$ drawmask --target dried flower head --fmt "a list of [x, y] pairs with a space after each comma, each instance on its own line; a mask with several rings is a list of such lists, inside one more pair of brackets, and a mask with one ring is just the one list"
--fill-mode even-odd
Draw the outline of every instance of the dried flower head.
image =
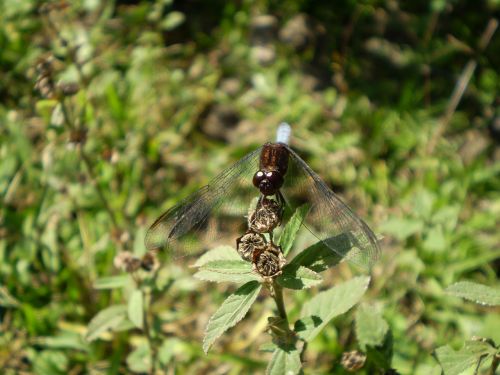
[[342, 355], [341, 364], [347, 371], [352, 372], [358, 371], [360, 369], [364, 366], [366, 359], [366, 354], [356, 350], [348, 352], [344, 352]]
[[156, 251], [150, 251], [145, 254], [144, 255], [141, 260], [141, 268], [146, 271], [151, 272], [155, 272], [159, 267], [159, 262]]
[[273, 278], [281, 274], [281, 270], [286, 263], [286, 261], [281, 251], [281, 248], [269, 242], [264, 249], [256, 249], [253, 254], [253, 267], [255, 271], [265, 278]]
[[259, 202], [256, 208], [249, 216], [248, 224], [250, 229], [251, 230], [258, 233], [266, 233], [270, 232], [274, 229], [281, 223], [282, 209], [281, 205], [277, 201], [263, 197]]
[[259, 249], [263, 250], [266, 246], [266, 239], [262, 234], [253, 232], [249, 232], [244, 235], [240, 237], [236, 240], [237, 250], [240, 255], [243, 259], [251, 262], [253, 258], [253, 254], [255, 250]]
[[116, 255], [113, 262], [115, 267], [119, 269], [123, 270], [129, 273], [137, 271], [141, 266], [141, 260], [133, 255], [130, 251], [123, 251]]

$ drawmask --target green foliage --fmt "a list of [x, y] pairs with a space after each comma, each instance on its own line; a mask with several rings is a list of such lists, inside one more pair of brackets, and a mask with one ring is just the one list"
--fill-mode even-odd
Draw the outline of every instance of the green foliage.
[[357, 277], [338, 285], [326, 291], [321, 292], [306, 302], [302, 308], [301, 317], [295, 324], [294, 330], [300, 338], [306, 341], [312, 341], [320, 332], [333, 318], [344, 313], [354, 306], [361, 298], [367, 289], [370, 279], [369, 277]]
[[[267, 292], [254, 301], [253, 314], [226, 333], [231, 344], [204, 355], [199, 343], [200, 331], [229, 288], [263, 280], [243, 263], [233, 247], [214, 249], [195, 261], [189, 256], [168, 264], [160, 253], [161, 266], [150, 273], [141, 268], [131, 274], [115, 267], [114, 258], [126, 249], [139, 259], [144, 253], [144, 232], [155, 216], [201, 186], [241, 156], [274, 137], [276, 123], [285, 120], [293, 125], [292, 147], [382, 238], [382, 259], [374, 266], [370, 288], [362, 297], [367, 306], [376, 306], [373, 316], [363, 303], [355, 313], [335, 316], [335, 324], [327, 324], [303, 353], [306, 373], [345, 373], [340, 360], [343, 352], [366, 349], [367, 361], [359, 373], [376, 373], [391, 366], [402, 374], [434, 374], [439, 363], [460, 370], [466, 362], [470, 374], [481, 357], [481, 371], [494, 365], [490, 349], [475, 351], [468, 341], [475, 335], [500, 340], [498, 305], [499, 243], [498, 85], [500, 60], [498, 30], [489, 27], [491, 39], [485, 42], [481, 35], [492, 19], [498, 19], [499, 2], [433, 1], [426, 3], [363, 1], [316, 2], [310, 1], [187, 2], [166, 0], [125, 2], [0, 0], [0, 367], [3, 374], [31, 373], [50, 374], [109, 372], [222, 373], [262, 373], [272, 357], [278, 372], [296, 362], [301, 340], [288, 352], [275, 344], [267, 346], [277, 353], [259, 352], [271, 306]], [[293, 255], [280, 278], [290, 323], [299, 321], [304, 332], [313, 332], [321, 323], [317, 317], [300, 315], [300, 307], [352, 277], [352, 271], [339, 258], [323, 245], [302, 230], [297, 231], [298, 215], [279, 241]], [[238, 229], [221, 225], [214, 228], [232, 240]], [[464, 88], [463, 97], [452, 96], [455, 87]], [[42, 71], [42, 62], [52, 61], [50, 72]], [[477, 66], [464, 82], [466, 66]], [[486, 304], [477, 307], [452, 296]], [[201, 251], [213, 244], [208, 240], [195, 249]], [[47, 76], [52, 77], [55, 87], [48, 87]], [[437, 349], [439, 362], [429, 354]]]
[[203, 342], [203, 349], [206, 354], [216, 339], [221, 336], [224, 332], [238, 323], [245, 316], [257, 297], [261, 289], [261, 285], [256, 281], [250, 281], [242, 286], [229, 296], [210, 319], [207, 325]]
[[301, 369], [301, 363], [299, 353], [295, 348], [286, 350], [281, 348], [277, 348], [274, 352], [270, 362], [266, 370], [266, 375], [294, 375], [299, 373]]
[[456, 351], [448, 346], [441, 347], [436, 350], [436, 355], [441, 365], [445, 375], [458, 375], [469, 369], [478, 368], [478, 362], [490, 363], [494, 356], [500, 354], [499, 350], [487, 342], [479, 341], [467, 341], [461, 350]]
[[478, 304], [485, 305], [496, 306], [500, 306], [500, 288], [494, 288], [484, 285], [472, 282], [466, 281], [462, 281], [449, 286], [446, 290], [448, 293], [457, 297], [461, 297], [467, 300], [472, 301]]
[[298, 231], [306, 215], [308, 214], [310, 207], [308, 204], [304, 204], [295, 211], [292, 216], [287, 223], [280, 237], [278, 244], [281, 246], [283, 254], [286, 257], [291, 249], [295, 238]]

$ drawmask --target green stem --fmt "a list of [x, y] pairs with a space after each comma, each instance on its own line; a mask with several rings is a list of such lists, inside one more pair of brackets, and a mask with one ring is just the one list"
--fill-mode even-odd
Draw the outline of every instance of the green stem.
[[488, 375], [494, 375], [500, 363], [500, 354], [497, 353], [494, 357], [490, 368], [488, 372]]
[[283, 291], [281, 286], [275, 281], [273, 281], [273, 297], [275, 301], [279, 316], [283, 319], [288, 323], [288, 320], [283, 297]]

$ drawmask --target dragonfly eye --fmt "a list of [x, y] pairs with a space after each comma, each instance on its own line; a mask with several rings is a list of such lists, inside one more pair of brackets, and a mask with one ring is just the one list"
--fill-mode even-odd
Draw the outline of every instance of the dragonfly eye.
[[259, 171], [256, 172], [253, 177], [253, 184], [255, 187], [259, 187], [261, 182], [265, 179], [265, 175], [264, 172], [259, 170]]
[[268, 180], [273, 187], [277, 190], [283, 185], [283, 178], [282, 174], [276, 171], [270, 171], [265, 174], [266, 179]]
[[274, 174], [270, 177], [266, 178], [261, 181], [258, 187], [260, 191], [264, 196], [268, 196], [276, 194], [283, 184], [283, 179], [281, 175], [277, 173], [272, 173]]

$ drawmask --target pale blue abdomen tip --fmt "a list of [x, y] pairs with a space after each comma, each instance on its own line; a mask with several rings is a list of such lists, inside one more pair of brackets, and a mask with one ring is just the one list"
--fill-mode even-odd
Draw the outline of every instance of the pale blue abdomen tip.
[[288, 123], [284, 122], [282, 122], [279, 126], [277, 132], [276, 142], [280, 143], [289, 144], [290, 137], [291, 133], [291, 127]]

